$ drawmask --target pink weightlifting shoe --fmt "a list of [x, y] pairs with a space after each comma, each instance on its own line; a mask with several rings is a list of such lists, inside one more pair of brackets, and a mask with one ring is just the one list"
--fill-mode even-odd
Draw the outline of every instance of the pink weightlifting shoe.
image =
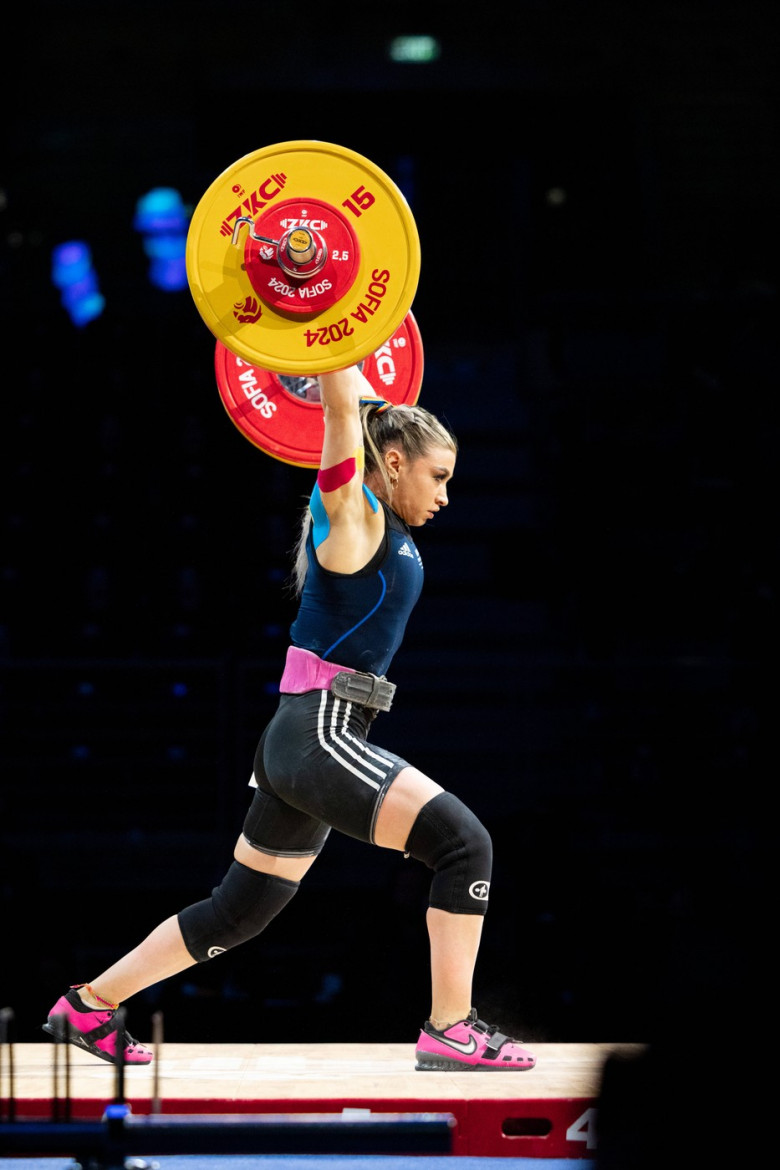
[[519, 1042], [499, 1032], [496, 1027], [487, 1025], [477, 1018], [476, 1011], [473, 1007], [467, 1018], [454, 1024], [443, 1032], [437, 1031], [429, 1021], [424, 1024], [416, 1050], [416, 1071], [526, 1071], [535, 1067], [536, 1057], [520, 1046]]
[[[117, 1062], [117, 1036], [118, 1026], [115, 1009], [93, 1009], [85, 1005], [78, 994], [76, 985], [60, 998], [49, 1013], [47, 1023], [42, 1026], [43, 1030], [58, 1040], [66, 1040], [103, 1060], [113, 1063]], [[146, 1065], [154, 1059], [152, 1051], [136, 1041], [125, 1031], [124, 1036], [125, 1043], [124, 1064]]]

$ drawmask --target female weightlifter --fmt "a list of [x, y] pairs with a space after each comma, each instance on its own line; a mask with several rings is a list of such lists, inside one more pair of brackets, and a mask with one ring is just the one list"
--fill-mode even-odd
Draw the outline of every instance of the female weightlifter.
[[[333, 828], [371, 844], [404, 852], [433, 870], [427, 917], [431, 965], [431, 1010], [415, 1049], [417, 1070], [529, 1070], [537, 1059], [515, 1040], [479, 1020], [471, 1004], [472, 982], [491, 880], [492, 841], [477, 817], [456, 797], [406, 761], [369, 741], [369, 731], [379, 711], [389, 711], [395, 687], [385, 678], [423, 584], [423, 565], [411, 534], [446, 507], [457, 454], [456, 439], [432, 414], [416, 405], [392, 406], [377, 398], [361, 371], [355, 367], [320, 376], [325, 431], [320, 467], [302, 524], [293, 576], [300, 599], [281, 680], [278, 708], [259, 741], [254, 762], [253, 797], [228, 871], [210, 896], [162, 922], [136, 947], [88, 984], [73, 985], [54, 1005], [43, 1028], [110, 1062], [116, 1060], [119, 1004], [146, 987], [220, 954], [259, 934], [293, 897]], [[149, 1064], [154, 1053], [123, 1032], [127, 1064]]]

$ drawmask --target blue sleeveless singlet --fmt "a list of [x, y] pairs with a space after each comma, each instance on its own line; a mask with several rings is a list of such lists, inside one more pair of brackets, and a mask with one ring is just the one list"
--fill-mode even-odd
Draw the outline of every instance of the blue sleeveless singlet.
[[[357, 670], [384, 676], [402, 640], [410, 614], [420, 595], [423, 582], [423, 565], [409, 528], [383, 501], [378, 501], [385, 513], [385, 536], [376, 554], [364, 568], [354, 574], [343, 574], [327, 570], [318, 563], [315, 550], [315, 523], [311, 527], [307, 542], [308, 569], [298, 612], [290, 630], [292, 645], [311, 651], [321, 658]], [[316, 506], [316, 489], [311, 503]]]

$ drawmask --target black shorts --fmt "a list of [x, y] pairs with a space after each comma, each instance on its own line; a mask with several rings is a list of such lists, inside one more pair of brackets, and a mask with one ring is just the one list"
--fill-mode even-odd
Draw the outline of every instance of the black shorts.
[[401, 770], [408, 766], [407, 761], [384, 749], [368, 743], [368, 732], [376, 712], [335, 697], [325, 689], [295, 695], [281, 694], [278, 710], [264, 731], [255, 754], [254, 775], [257, 789], [243, 826], [243, 835], [254, 848], [279, 856], [305, 856], [320, 853], [331, 828], [362, 841], [373, 844], [376, 819], [389, 786]]

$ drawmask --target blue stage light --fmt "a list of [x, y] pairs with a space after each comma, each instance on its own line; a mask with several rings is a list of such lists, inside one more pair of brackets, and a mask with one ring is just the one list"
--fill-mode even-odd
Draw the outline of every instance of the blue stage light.
[[88, 245], [82, 241], [73, 240], [57, 246], [52, 251], [52, 280], [56, 287], [62, 289], [85, 278], [92, 269], [91, 253]]
[[151, 190], [137, 201], [133, 227], [142, 236], [145, 254], [150, 258], [149, 279], [154, 286], [166, 291], [178, 291], [187, 287], [186, 261], [186, 242], [189, 214], [182, 201], [180, 193], [173, 188], [162, 187]]
[[52, 261], [51, 278], [54, 285], [61, 290], [61, 301], [75, 326], [82, 327], [102, 314], [105, 307], [105, 300], [99, 289], [97, 276], [92, 266], [91, 250], [84, 241], [72, 240], [57, 246], [52, 250]]

